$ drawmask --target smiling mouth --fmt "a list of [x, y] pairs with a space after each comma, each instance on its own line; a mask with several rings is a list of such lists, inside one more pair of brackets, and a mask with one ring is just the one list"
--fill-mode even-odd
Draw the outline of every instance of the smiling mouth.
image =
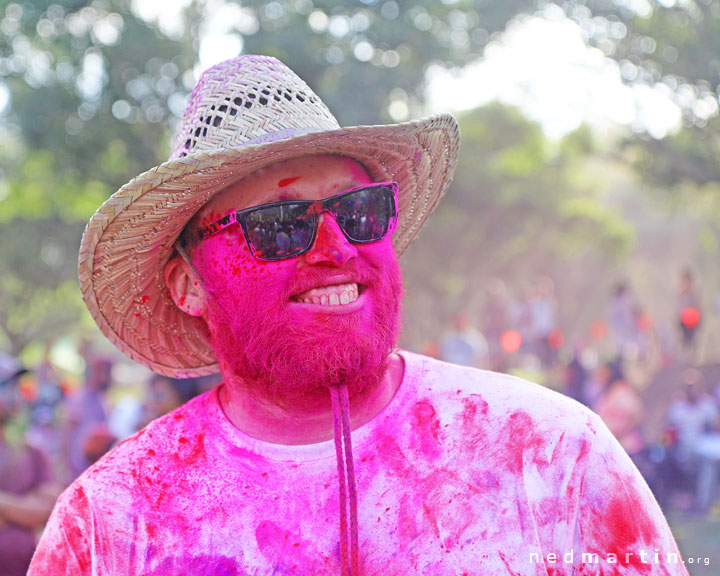
[[346, 305], [356, 301], [362, 292], [364, 287], [355, 283], [346, 283], [342, 284], [317, 287], [292, 297], [293, 301], [306, 304], [312, 304], [326, 306], [337, 306]]

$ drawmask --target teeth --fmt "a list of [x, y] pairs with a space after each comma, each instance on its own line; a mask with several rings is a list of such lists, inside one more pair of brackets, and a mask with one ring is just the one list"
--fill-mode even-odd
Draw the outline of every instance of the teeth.
[[303, 303], [325, 305], [333, 306], [349, 304], [357, 299], [359, 295], [357, 283], [329, 286], [319, 288], [315, 288], [295, 297], [296, 301]]

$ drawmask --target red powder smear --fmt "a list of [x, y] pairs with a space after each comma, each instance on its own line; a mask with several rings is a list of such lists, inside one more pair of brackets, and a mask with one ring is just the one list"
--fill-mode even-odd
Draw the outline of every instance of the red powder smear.
[[198, 460], [201, 456], [205, 458], [205, 448], [204, 444], [205, 438], [205, 433], [200, 433], [197, 437], [197, 442], [190, 456], [191, 461]]
[[425, 501], [422, 506], [426, 516], [430, 522], [435, 533], [435, 535], [439, 540], [440, 536], [440, 531], [436, 515], [434, 511]]
[[437, 417], [436, 411], [432, 404], [426, 401], [418, 401], [413, 408], [412, 412], [413, 416], [414, 443], [414, 448], [418, 449], [429, 459], [435, 459], [439, 454], [439, 444], [440, 424]]
[[[80, 526], [78, 522], [73, 521], [65, 522], [67, 543], [66, 548], [68, 550], [78, 551], [76, 558], [79, 570], [83, 573], [90, 573], [90, 554], [79, 551], [88, 551], [90, 547], [87, 536]], [[87, 497], [82, 486], [76, 485], [72, 496], [73, 506], [78, 509], [88, 509]], [[53, 568], [59, 568], [62, 563], [67, 570], [67, 560], [62, 553], [53, 556]]]
[[502, 458], [508, 466], [514, 473], [518, 474], [522, 471], [524, 454], [530, 454], [534, 452], [537, 456], [545, 443], [545, 438], [535, 430], [534, 422], [530, 416], [524, 412], [518, 411], [510, 415], [508, 425], [504, 431], [505, 437], [505, 444], [504, 449], [506, 455]]
[[278, 187], [282, 188], [287, 186], [297, 181], [302, 178], [299, 176], [294, 176], [296, 177], [292, 177], [281, 179], [278, 183]]
[[474, 394], [470, 394], [461, 400], [464, 407], [462, 415], [463, 425], [467, 432], [477, 434], [481, 426], [481, 422], [487, 417], [488, 411], [488, 404], [480, 395]]
[[[658, 536], [654, 523], [643, 507], [636, 507], [632, 513], [628, 513], [628, 502], [643, 502], [641, 495], [630, 493], [621, 497], [617, 497], [612, 500], [603, 515], [606, 528], [606, 539], [604, 543], [605, 554], [612, 553], [617, 555], [619, 564], [630, 564], [643, 571], [647, 571], [652, 568], [652, 563], [643, 563], [637, 552], [635, 544], [640, 540], [646, 544], [657, 540]], [[632, 556], [627, 557], [626, 552], [633, 552]]]
[[499, 554], [502, 561], [505, 565], [509, 573], [513, 576], [522, 576], [517, 572], [512, 571], [508, 562], [505, 556], [501, 551]]
[[292, 573], [300, 565], [312, 565], [316, 563], [320, 554], [310, 541], [302, 539], [296, 534], [284, 529], [280, 525], [268, 520], [264, 520], [257, 526], [255, 534], [258, 547], [262, 553], [275, 567], [273, 573], [280, 574]]
[[398, 529], [400, 537], [402, 541], [409, 542], [415, 539], [419, 533], [415, 520], [415, 513], [417, 509], [417, 503], [412, 501], [410, 495], [404, 494], [400, 503], [398, 518]]

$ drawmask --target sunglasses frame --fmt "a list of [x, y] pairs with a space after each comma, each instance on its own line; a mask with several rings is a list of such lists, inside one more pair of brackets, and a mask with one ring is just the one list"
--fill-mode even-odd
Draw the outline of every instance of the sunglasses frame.
[[[272, 261], [288, 259], [297, 257], [310, 250], [315, 242], [319, 225], [319, 216], [324, 213], [330, 213], [337, 220], [337, 213], [332, 209], [332, 205], [346, 196], [366, 189], [390, 187], [394, 212], [389, 219], [386, 229], [379, 238], [368, 240], [356, 240], [350, 237], [342, 226], [338, 222], [338, 226], [347, 240], [354, 244], [364, 244], [377, 241], [394, 232], [397, 226], [398, 214], [398, 183], [393, 181], [386, 181], [382, 182], [375, 182], [354, 187], [337, 194], [321, 200], [289, 200], [266, 203], [232, 212], [196, 232], [200, 240], [204, 240], [235, 224], [240, 224], [246, 244], [254, 257], [261, 260]], [[307, 246], [300, 251], [289, 255], [272, 257], [258, 256], [250, 238], [247, 226], [247, 219], [249, 214], [270, 207], [276, 207], [286, 205], [307, 206], [309, 213], [314, 216], [312, 235]]]

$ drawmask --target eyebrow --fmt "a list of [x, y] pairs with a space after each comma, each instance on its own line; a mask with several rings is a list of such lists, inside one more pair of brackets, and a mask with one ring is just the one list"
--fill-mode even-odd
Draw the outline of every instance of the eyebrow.
[[[287, 186], [289, 187], [276, 190], [277, 194], [275, 198], [262, 203], [267, 203], [283, 201], [298, 200], [307, 200], [302, 195], [293, 190], [292, 186]], [[353, 179], [340, 188], [337, 192], [331, 195], [339, 194], [349, 189], [362, 185], [353, 178]]]

